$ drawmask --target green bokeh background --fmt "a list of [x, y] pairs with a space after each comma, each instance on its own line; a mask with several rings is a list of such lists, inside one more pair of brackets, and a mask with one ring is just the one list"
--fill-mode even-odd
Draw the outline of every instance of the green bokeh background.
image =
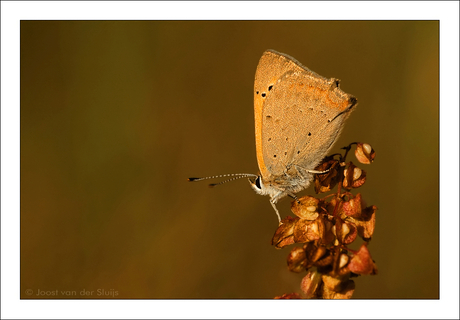
[[[257, 173], [253, 117], [253, 83], [256, 66], [263, 51], [270, 48], [291, 55], [320, 75], [342, 79], [341, 88], [357, 97], [359, 102], [333, 151], [353, 141], [369, 142], [378, 153], [374, 165], [360, 165], [367, 172], [368, 182], [359, 189], [367, 203], [378, 206], [376, 230], [369, 249], [379, 268], [379, 275], [357, 277], [354, 298], [439, 298], [439, 23], [435, 21], [21, 21], [21, 298], [35, 298], [38, 291], [77, 291], [75, 298], [100, 298], [97, 289], [116, 294], [115, 298], [269, 298], [289, 292], [298, 292], [302, 275], [288, 272], [285, 260], [291, 248], [276, 250], [270, 243], [278, 222], [267, 198], [256, 195], [243, 179], [211, 190], [203, 183], [187, 183], [186, 177], [242, 172]], [[289, 214], [290, 200], [284, 199], [278, 206], [283, 216]], [[92, 295], [82, 296], [80, 290], [94, 291]], [[311, 187], [298, 195], [315, 193]], [[44, 298], [68, 298], [60, 294]], [[31, 288], [35, 295], [24, 294]]]

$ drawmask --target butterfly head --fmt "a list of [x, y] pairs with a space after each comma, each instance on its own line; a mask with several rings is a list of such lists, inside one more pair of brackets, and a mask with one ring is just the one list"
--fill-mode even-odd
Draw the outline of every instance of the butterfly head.
[[261, 176], [257, 176], [255, 179], [249, 178], [248, 180], [253, 190], [258, 194], [265, 195], [265, 188], [263, 184]]
[[264, 195], [270, 195], [268, 196], [273, 197], [276, 195], [280, 193], [280, 189], [272, 186], [268, 184], [264, 184], [263, 179], [260, 175], [253, 179], [250, 178], [248, 179], [252, 188], [257, 194]]

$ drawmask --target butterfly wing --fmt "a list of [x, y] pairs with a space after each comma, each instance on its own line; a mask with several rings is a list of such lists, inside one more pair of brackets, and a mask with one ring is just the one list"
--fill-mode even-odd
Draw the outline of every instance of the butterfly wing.
[[[256, 136], [256, 142], [259, 168], [265, 181], [273, 181], [277, 178], [286, 179], [282, 176], [294, 165], [310, 170], [314, 169], [329, 151], [340, 132], [344, 122], [356, 104], [356, 99], [352, 96], [345, 93], [339, 88], [339, 81], [335, 79], [326, 79], [311, 71], [290, 57], [270, 51], [268, 58], [264, 63], [272, 63], [272, 74], [268, 71], [263, 74], [266, 78], [255, 88]], [[258, 88], [263, 88], [265, 83], [265, 92]], [[270, 70], [267, 65], [264, 69]]]
[[262, 177], [267, 177], [271, 174], [267, 167], [263, 156], [264, 152], [263, 150], [262, 131], [263, 126], [262, 117], [262, 113], [266, 99], [271, 95], [271, 90], [276, 82], [288, 71], [301, 71], [307, 69], [293, 58], [273, 50], [267, 50], [261, 57], [256, 71], [254, 87], [254, 100], [255, 122], [255, 130], [256, 146], [258, 166]]

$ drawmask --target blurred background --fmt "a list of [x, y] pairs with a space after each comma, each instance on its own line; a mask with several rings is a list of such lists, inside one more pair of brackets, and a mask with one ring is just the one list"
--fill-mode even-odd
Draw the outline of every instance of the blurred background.
[[[379, 275], [357, 277], [354, 298], [439, 298], [439, 25], [437, 21], [21, 21], [21, 130], [21, 298], [268, 298], [300, 290], [299, 285], [304, 273], [296, 274], [288, 271], [285, 259], [293, 246], [278, 250], [270, 244], [278, 222], [268, 198], [256, 195], [244, 179], [211, 189], [204, 183], [188, 183], [187, 177], [234, 173], [257, 173], [253, 117], [253, 80], [258, 60], [267, 48], [291, 55], [307, 67], [323, 76], [341, 78], [341, 89], [357, 97], [359, 104], [348, 120], [333, 153], [353, 141], [368, 142], [377, 151], [376, 161], [371, 165], [360, 165], [367, 173], [367, 183], [353, 193], [360, 192], [367, 204], [378, 206], [376, 230], [368, 248], [379, 269]], [[283, 199], [278, 206], [282, 216], [290, 215], [290, 199]], [[312, 186], [298, 195], [315, 194]]]

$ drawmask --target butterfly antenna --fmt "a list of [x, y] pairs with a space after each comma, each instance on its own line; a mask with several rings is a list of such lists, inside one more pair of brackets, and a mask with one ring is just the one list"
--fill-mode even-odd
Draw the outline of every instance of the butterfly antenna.
[[206, 177], [196, 178], [188, 178], [188, 181], [199, 181], [211, 179], [226, 177], [232, 177], [232, 178], [222, 181], [218, 183], [213, 184], [209, 184], [210, 187], [212, 187], [226, 183], [232, 181], [242, 178], [248, 177], [252, 177], [256, 178], [258, 176], [254, 174], [222, 174], [224, 175], [219, 175]]

